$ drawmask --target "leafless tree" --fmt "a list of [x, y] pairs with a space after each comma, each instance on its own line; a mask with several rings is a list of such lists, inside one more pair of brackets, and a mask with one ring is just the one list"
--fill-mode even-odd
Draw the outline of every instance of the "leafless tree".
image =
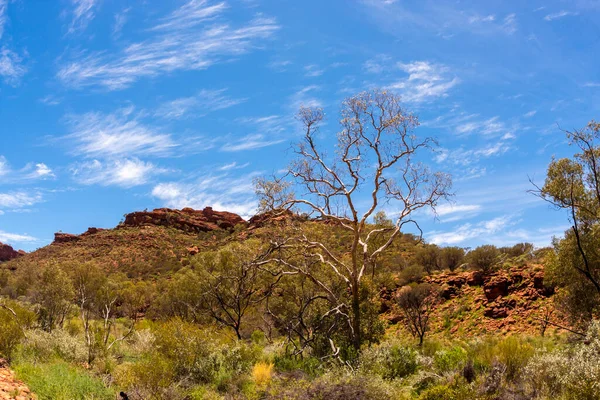
[[[280, 260], [286, 270], [308, 276], [321, 287], [331, 303], [331, 311], [346, 316], [354, 348], [359, 349], [361, 344], [361, 316], [359, 291], [367, 269], [379, 255], [386, 251], [407, 225], [411, 224], [421, 231], [413, 217], [416, 210], [435, 207], [439, 200], [449, 194], [451, 179], [447, 174], [431, 171], [419, 161], [422, 153], [437, 146], [432, 138], [418, 138], [413, 132], [418, 125], [418, 118], [402, 108], [399, 96], [387, 91], [374, 90], [360, 93], [342, 102], [340, 126], [334, 152], [328, 153], [322, 148], [320, 128], [324, 119], [323, 110], [316, 108], [301, 108], [298, 117], [304, 129], [303, 139], [295, 148], [297, 158], [289, 167], [288, 176], [292, 178], [299, 194], [279, 205], [278, 208], [289, 209], [294, 207], [320, 219], [340, 226], [350, 237], [349, 256], [339, 254], [322, 240], [316, 240], [308, 234], [299, 234], [285, 244], [287, 248], [293, 247], [307, 257], [316, 259], [346, 284], [351, 296], [350, 304], [335, 293], [327, 283], [301, 264]], [[376, 213], [385, 205], [393, 220], [392, 226], [379, 226], [369, 223]], [[269, 203], [262, 197], [261, 204]], [[380, 235], [385, 235], [383, 242]]]
[[431, 312], [439, 297], [439, 291], [437, 287], [426, 283], [421, 284], [404, 286], [398, 293], [397, 302], [404, 315], [404, 321], [406, 326], [413, 336], [419, 339], [419, 347], [423, 344], [424, 338], [429, 329], [429, 320]]

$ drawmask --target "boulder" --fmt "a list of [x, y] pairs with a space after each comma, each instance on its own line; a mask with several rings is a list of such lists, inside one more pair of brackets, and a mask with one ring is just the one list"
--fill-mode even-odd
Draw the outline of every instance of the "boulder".
[[492, 301], [499, 297], [508, 295], [509, 287], [511, 283], [509, 279], [505, 276], [499, 275], [495, 275], [491, 279], [484, 283], [484, 292], [486, 297], [488, 301]]
[[484, 276], [482, 272], [480, 271], [473, 271], [467, 276], [466, 283], [470, 286], [480, 286], [484, 284]]

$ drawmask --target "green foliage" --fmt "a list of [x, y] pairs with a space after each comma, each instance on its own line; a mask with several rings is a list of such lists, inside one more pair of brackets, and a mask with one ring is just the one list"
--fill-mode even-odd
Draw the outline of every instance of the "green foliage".
[[435, 353], [434, 358], [434, 365], [437, 370], [441, 373], [446, 373], [458, 370], [462, 368], [465, 364], [467, 360], [467, 351], [459, 346], [455, 346], [448, 349], [440, 350]]
[[380, 376], [385, 379], [394, 379], [406, 377], [415, 373], [418, 367], [417, 356], [417, 352], [414, 350], [396, 343], [385, 342], [385, 343], [364, 350], [360, 358], [360, 367], [362, 371]]
[[441, 250], [437, 245], [433, 244], [425, 244], [418, 247], [415, 254], [415, 262], [419, 265], [423, 267], [425, 271], [429, 274], [439, 269], [440, 269], [440, 258]]
[[23, 338], [24, 336], [22, 329], [14, 315], [8, 310], [0, 308], [0, 357], [6, 358], [10, 359], [13, 352], [16, 347]]
[[472, 269], [481, 271], [484, 273], [489, 273], [496, 269], [501, 261], [500, 256], [501, 254], [497, 247], [490, 245], [482, 245], [470, 251], [466, 256], [466, 260]]
[[101, 380], [92, 376], [85, 371], [61, 361], [33, 364], [27, 363], [21, 364], [17, 364], [14, 368], [18, 378], [26, 382], [31, 390], [37, 395], [40, 400], [112, 400], [116, 397], [113, 390], [104, 386]]
[[446, 269], [453, 271], [460, 266], [463, 262], [465, 255], [465, 249], [458, 247], [445, 247], [439, 250], [438, 261], [441, 268]]

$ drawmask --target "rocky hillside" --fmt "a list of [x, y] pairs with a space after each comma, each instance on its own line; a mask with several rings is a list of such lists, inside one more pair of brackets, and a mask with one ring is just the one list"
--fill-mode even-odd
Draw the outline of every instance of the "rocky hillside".
[[6, 262], [1, 267], [16, 270], [21, 265], [34, 263], [40, 265], [54, 262], [65, 263], [94, 261], [110, 270], [124, 272], [130, 276], [149, 276], [176, 270], [186, 263], [188, 257], [203, 249], [218, 247], [220, 242], [229, 237], [237, 225], [246, 226], [247, 222], [234, 213], [214, 211], [211, 207], [200, 210], [187, 209], [175, 210], [164, 208], [148, 211], [134, 212], [126, 215], [123, 222], [113, 229], [90, 228], [82, 234], [56, 232], [54, 241], [49, 245], [30, 253], [22, 253], [6, 252]]
[[[554, 288], [545, 284], [543, 266], [538, 264], [516, 266], [486, 275], [476, 271], [469, 272], [441, 273], [423, 279], [440, 287], [440, 302], [436, 307], [431, 320], [432, 332], [440, 334], [459, 334], [459, 336], [471, 336], [494, 332], [509, 333], [524, 333], [539, 334], [543, 319], [551, 315], [552, 322], [560, 322], [567, 325], [554, 308]], [[393, 304], [393, 293], [388, 298], [389, 310], [386, 314], [387, 318], [394, 323], [402, 321], [402, 314]], [[548, 331], [554, 331], [556, 327], [548, 327]]]
[[8, 364], [4, 359], [0, 359], [0, 400], [10, 399], [19, 400], [23, 400], [38, 399], [34, 394], [33, 395], [24, 383], [16, 379], [14, 372], [9, 369]]

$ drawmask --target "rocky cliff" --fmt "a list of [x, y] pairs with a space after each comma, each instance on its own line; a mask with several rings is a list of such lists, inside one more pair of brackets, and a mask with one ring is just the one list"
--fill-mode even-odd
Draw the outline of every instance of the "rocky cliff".
[[0, 262], [3, 262], [8, 261], [21, 256], [25, 254], [26, 253], [22, 250], [16, 251], [11, 246], [6, 244], [0, 243]]

